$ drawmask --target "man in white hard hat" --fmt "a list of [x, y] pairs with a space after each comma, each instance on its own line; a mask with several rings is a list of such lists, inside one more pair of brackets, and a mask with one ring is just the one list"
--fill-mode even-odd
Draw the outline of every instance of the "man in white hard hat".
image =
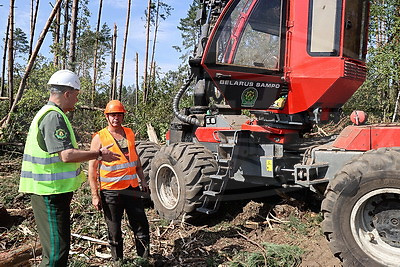
[[78, 149], [73, 129], [65, 113], [72, 110], [77, 102], [80, 89], [80, 82], [78, 77], [74, 72], [67, 70], [61, 70], [54, 73], [49, 80], [48, 85], [50, 92], [49, 101], [35, 116], [30, 126], [23, 157], [19, 191], [31, 194], [31, 201], [42, 247], [42, 261], [40, 266], [67, 266], [70, 243], [70, 205], [74, 191], [79, 188], [85, 178], [80, 166], [80, 162], [97, 159], [109, 162], [119, 159], [119, 155], [110, 151], [109, 146], [96, 150], [87, 151]]

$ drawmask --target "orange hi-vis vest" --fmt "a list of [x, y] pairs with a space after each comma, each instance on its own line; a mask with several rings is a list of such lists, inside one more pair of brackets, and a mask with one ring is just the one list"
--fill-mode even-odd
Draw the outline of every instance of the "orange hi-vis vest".
[[100, 190], [106, 189], [111, 190], [121, 190], [131, 186], [135, 188], [139, 185], [138, 183], [136, 167], [138, 162], [138, 156], [136, 152], [135, 145], [135, 137], [133, 131], [129, 128], [123, 127], [126, 137], [128, 144], [129, 158], [129, 162], [121, 150], [113, 137], [110, 133], [106, 127], [98, 132], [100, 139], [102, 147], [112, 144], [115, 144], [109, 148], [109, 150], [120, 155], [121, 156], [119, 160], [110, 162], [100, 161]]

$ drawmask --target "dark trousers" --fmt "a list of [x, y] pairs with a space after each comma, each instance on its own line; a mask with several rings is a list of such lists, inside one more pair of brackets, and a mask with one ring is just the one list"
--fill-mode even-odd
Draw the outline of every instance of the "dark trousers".
[[114, 260], [123, 259], [123, 241], [121, 227], [121, 220], [125, 209], [128, 218], [129, 224], [135, 235], [136, 248], [138, 256], [145, 257], [149, 256], [149, 244], [150, 242], [149, 227], [148, 221], [144, 209], [143, 200], [136, 195], [139, 190], [139, 187], [134, 188], [130, 187], [122, 190], [101, 190], [100, 192], [106, 223], [108, 227], [108, 235], [112, 256]]
[[31, 194], [31, 202], [42, 248], [42, 260], [40, 266], [67, 266], [68, 257], [70, 246], [70, 204], [74, 193], [70, 192], [68, 193], [49, 195], [39, 195]]

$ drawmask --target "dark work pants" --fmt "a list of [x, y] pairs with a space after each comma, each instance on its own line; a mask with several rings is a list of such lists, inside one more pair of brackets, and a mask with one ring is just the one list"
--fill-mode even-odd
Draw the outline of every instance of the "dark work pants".
[[136, 248], [138, 256], [145, 257], [145, 258], [149, 256], [149, 245], [150, 241], [148, 221], [144, 210], [144, 206], [141, 198], [138, 197], [136, 193], [139, 191], [139, 187], [134, 188], [130, 187], [122, 190], [101, 190], [100, 192], [106, 223], [108, 227], [108, 235], [112, 256], [114, 260], [123, 259], [123, 241], [121, 227], [121, 220], [125, 209], [128, 218], [129, 224], [135, 235]]
[[41, 195], [31, 194], [31, 202], [42, 248], [42, 260], [40, 266], [51, 266], [60, 267], [67, 266], [68, 257], [70, 246], [70, 204], [74, 193], [70, 192], [68, 193], [49, 195]]

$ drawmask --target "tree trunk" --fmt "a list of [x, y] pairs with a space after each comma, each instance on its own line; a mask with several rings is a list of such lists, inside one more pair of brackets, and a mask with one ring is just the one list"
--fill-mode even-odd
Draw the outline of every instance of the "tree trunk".
[[135, 100], [135, 106], [139, 105], [138, 104], [139, 90], [139, 57], [137, 51], [136, 54], [135, 58], [136, 66], [136, 71], [135, 75], [136, 81]]
[[119, 94], [119, 98], [121, 101], [122, 93], [123, 80], [124, 70], [125, 58], [126, 48], [128, 36], [129, 24], [130, 16], [131, 0], [128, 0], [128, 4], [126, 20], [125, 31], [123, 47], [122, 55], [121, 68], [120, 75]]
[[[31, 57], [32, 53], [33, 46], [34, 34], [35, 31], [37, 18], [39, 5], [39, 0], [31, 0], [31, 16], [30, 33], [29, 52], [29, 58]], [[34, 8], [34, 2], [36, 2], [36, 6]]]
[[7, 24], [7, 27], [6, 32], [4, 46], [3, 58], [2, 73], [0, 97], [3, 97], [5, 94], [5, 78], [6, 60], [8, 44], [9, 31], [10, 25], [10, 21], [8, 16]]
[[147, 15], [146, 34], [146, 46], [145, 53], [144, 72], [143, 91], [143, 103], [146, 103], [147, 101], [147, 92], [148, 90], [147, 85], [148, 81], [147, 80], [148, 63], [149, 45], [150, 25], [150, 18], [151, 0], [148, 1]]
[[71, 23], [70, 40], [69, 52], [68, 61], [68, 67], [71, 71], [75, 71], [76, 66], [75, 62], [76, 58], [76, 41], [77, 21], [79, 1], [80, 0], [73, 0], [72, 5]]
[[99, 0], [99, 5], [98, 18], [96, 30], [96, 36], [94, 52], [94, 65], [93, 82], [91, 98], [91, 103], [93, 107], [94, 104], [94, 99], [96, 87], [97, 73], [97, 55], [98, 43], [100, 27], [101, 17], [102, 7], [103, 1], [101, 0]]
[[112, 43], [111, 62], [111, 69], [110, 73], [111, 75], [111, 83], [110, 100], [115, 99], [116, 83], [116, 74], [115, 69], [116, 63], [115, 65], [116, 50], [117, 32], [117, 26], [114, 22], [114, 29]]
[[117, 75], [118, 71], [118, 62], [115, 62], [114, 75], [114, 84], [115, 82], [114, 86], [113, 99], [117, 99], [117, 79], [118, 73]]
[[[160, 2], [161, 1], [157, 0], [156, 16], [155, 20], [154, 31], [153, 42], [152, 51], [152, 55], [150, 63], [152, 70], [150, 74], [150, 81], [154, 81], [155, 79], [155, 71], [154, 66], [155, 68], [155, 61], [154, 63], [156, 44], [157, 36], [159, 25], [159, 10]], [[153, 90], [152, 86], [150, 87], [149, 85], [149, 90], [151, 91]], [[150, 82], [149, 83], [150, 85]]]
[[1, 122], [2, 124], [1, 129], [7, 128], [10, 121], [11, 115], [14, 111], [18, 102], [22, 98], [23, 92], [25, 88], [26, 83], [34, 64], [34, 62], [43, 42], [48, 31], [59, 7], [60, 7], [62, 0], [57, 0], [56, 4], [55, 4], [51, 13], [41, 33], [31, 56], [26, 67], [24, 75], [21, 80], [17, 94], [15, 99], [12, 104], [12, 106], [7, 116], [3, 118]]
[[[58, 9], [56, 16], [55, 27], [55, 29], [54, 44], [58, 44], [60, 41], [60, 32], [61, 14], [61, 9]], [[54, 66], [57, 67], [59, 66], [59, 53], [58, 49], [55, 49], [54, 54]]]
[[10, 26], [9, 29], [8, 50], [8, 87], [9, 107], [11, 111], [11, 109], [14, 97], [13, 94], [14, 94], [13, 90], [14, 84], [13, 74], [14, 60], [14, 34], [13, 36], [14, 30], [14, 4], [15, 0], [10, 0], [9, 22]]
[[[64, 20], [63, 39], [63, 55], [66, 53], [67, 49], [67, 37], [69, 21], [68, 15], [69, 13], [69, 0], [65, 0], [64, 5], [65, 3], [64, 10]], [[63, 70], [64, 69], [66, 68], [67, 64], [66, 56], [63, 56]]]

